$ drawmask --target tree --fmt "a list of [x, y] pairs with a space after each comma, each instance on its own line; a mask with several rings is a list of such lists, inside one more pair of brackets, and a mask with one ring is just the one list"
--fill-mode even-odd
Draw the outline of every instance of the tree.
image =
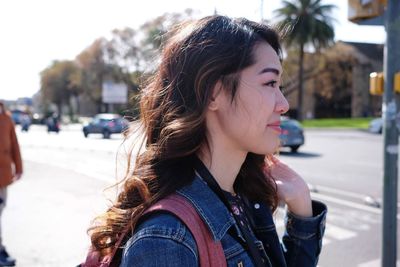
[[84, 94], [88, 96], [91, 101], [96, 104], [98, 113], [101, 111], [101, 105], [102, 101], [101, 97], [101, 90], [103, 77], [105, 72], [104, 51], [104, 45], [106, 41], [104, 38], [99, 38], [92, 43], [89, 47], [85, 49], [76, 57], [76, 61], [78, 65], [82, 70], [82, 86]]
[[[315, 99], [305, 99], [304, 104], [315, 118], [344, 117], [351, 117], [353, 110], [352, 103], [354, 100], [352, 94], [354, 94], [353, 83], [354, 67], [360, 65], [357, 59], [357, 53], [353, 47], [342, 42], [338, 42], [333, 46], [324, 50], [324, 53], [311, 53], [305, 52], [304, 59], [304, 71], [303, 82], [305, 85], [304, 92], [304, 96], [311, 96]], [[298, 60], [298, 53], [292, 50], [287, 50], [283, 66], [284, 71], [283, 76], [284, 95], [292, 103], [296, 101], [294, 93], [298, 91], [298, 80], [296, 77], [299, 68], [297, 64]], [[363, 102], [362, 106], [368, 106], [368, 103]]]
[[81, 75], [80, 70], [74, 61], [64, 60], [66, 61], [55, 61], [48, 67], [40, 73], [41, 79], [41, 85], [42, 99], [44, 103], [54, 103], [57, 107], [59, 115], [62, 115], [62, 106], [67, 105], [69, 108], [71, 118], [73, 117], [73, 113], [70, 98], [75, 97], [81, 92]]
[[153, 19], [148, 21], [142, 25], [138, 30], [143, 34], [143, 38], [140, 42], [140, 51], [139, 55], [141, 59], [145, 66], [155, 60], [159, 54], [160, 49], [169, 37], [167, 34], [174, 26], [180, 23], [185, 20], [192, 18], [194, 11], [190, 8], [181, 13], [166, 13]]
[[126, 84], [129, 91], [137, 89], [136, 81], [133, 80], [129, 70], [132, 66], [131, 63], [135, 61], [136, 47], [133, 46], [133, 42], [134, 32], [127, 28], [123, 30], [114, 30], [113, 33], [114, 37], [109, 41], [104, 38], [99, 38], [77, 56], [76, 61], [82, 70], [81, 85], [84, 93], [97, 106], [97, 112], [101, 112], [103, 111], [102, 107], [107, 110], [108, 106], [103, 105], [102, 94], [102, 90], [103, 82], [110, 80], [117, 83], [122, 82]]
[[278, 22], [278, 26], [282, 31], [286, 31], [285, 42], [287, 46], [295, 45], [298, 50], [299, 63], [298, 76], [298, 101], [297, 116], [299, 120], [302, 120], [303, 100], [304, 51], [306, 46], [309, 45], [317, 50], [328, 46], [333, 43], [334, 35], [334, 30], [332, 24], [333, 19], [330, 15], [332, 11], [336, 6], [322, 4], [320, 0], [283, 0], [283, 6], [275, 11], [279, 20]]
[[121, 67], [125, 72], [137, 71], [139, 68], [139, 53], [140, 49], [137, 44], [138, 40], [136, 30], [128, 27], [122, 29], [114, 29], [112, 32], [112, 39], [104, 43], [105, 49], [104, 54], [105, 60], [108, 64], [117, 65]]
[[[167, 13], [154, 19], [150, 20], [144, 24], [137, 30], [128, 27], [121, 29], [114, 29], [110, 39], [102, 37], [97, 39], [80, 53], [76, 57], [74, 61], [69, 61], [68, 66], [74, 66], [74, 72], [71, 68], [69, 74], [61, 74], [66, 71], [67, 66], [65, 62], [61, 61], [54, 61], [51, 66], [42, 71], [41, 75], [42, 81], [42, 94], [44, 99], [57, 105], [59, 112], [62, 112], [62, 106], [68, 103], [71, 111], [71, 105], [69, 99], [73, 97], [78, 107], [78, 113], [80, 110], [79, 96], [83, 95], [82, 101], [87, 101], [92, 104], [98, 112], [103, 112], [105, 107], [102, 101], [102, 86], [104, 81], [110, 80], [116, 83], [122, 82], [126, 84], [128, 88], [128, 97], [133, 103], [133, 107], [137, 104], [133, 97], [138, 93], [139, 85], [154, 69], [155, 64], [152, 64], [159, 54], [160, 48], [168, 37], [166, 33], [172, 27], [183, 20], [191, 17], [193, 13], [192, 9], [188, 9], [183, 13]], [[90, 108], [90, 114], [94, 108]], [[145, 73], [146, 69], [150, 73]], [[126, 108], [122, 106], [119, 108]]]

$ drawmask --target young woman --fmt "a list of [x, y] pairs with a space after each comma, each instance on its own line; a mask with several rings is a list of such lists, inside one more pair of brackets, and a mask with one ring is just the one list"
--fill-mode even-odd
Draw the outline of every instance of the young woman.
[[[222, 16], [212, 16], [182, 25], [174, 30], [163, 50], [160, 63], [151, 82], [142, 92], [140, 105], [141, 123], [145, 136], [145, 150], [136, 158], [134, 170], [126, 177], [116, 203], [96, 223], [91, 229], [92, 246], [103, 255], [107, 255], [127, 226], [131, 229], [125, 243], [120, 266], [199, 266], [200, 262], [198, 248], [193, 235], [179, 218], [166, 212], [156, 212], [146, 216], [141, 216], [144, 211], [158, 201], [174, 193], [184, 197], [195, 209], [210, 232], [215, 242], [221, 242], [227, 266], [316, 266], [321, 248], [321, 242], [325, 227], [326, 205], [311, 200], [307, 185], [299, 175], [273, 155], [279, 147], [280, 116], [289, 110], [288, 103], [280, 89], [282, 71], [281, 60], [281, 50], [277, 33], [269, 27], [244, 19], [233, 19]], [[280, 200], [287, 205], [286, 230], [281, 243], [278, 238], [272, 216]]]

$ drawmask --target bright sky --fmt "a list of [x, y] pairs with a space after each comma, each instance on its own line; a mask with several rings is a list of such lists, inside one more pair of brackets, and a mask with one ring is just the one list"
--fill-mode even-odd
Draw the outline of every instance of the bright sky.
[[[199, 1], [187, 0], [162, 0], [142, 1], [120, 0], [0, 0], [0, 34], [1, 38], [0, 55], [0, 99], [15, 99], [19, 97], [30, 97], [40, 89], [39, 73], [50, 64], [52, 60], [72, 59], [96, 39], [103, 36], [107, 36], [114, 28], [123, 28], [127, 26], [136, 28], [143, 23], [166, 12], [181, 12], [188, 7], [198, 11], [198, 17], [213, 14], [215, 9], [218, 13], [234, 17], [244, 17], [257, 21], [261, 18], [261, 0], [203, 0]], [[335, 25], [336, 40], [378, 43], [383, 43], [385, 39], [385, 33], [383, 27], [375, 26], [359, 26], [347, 21], [347, 0], [325, 0], [324, 3], [335, 3], [338, 7], [334, 14], [338, 21]], [[281, 0], [264, 0], [263, 15], [265, 19], [272, 19], [272, 10], [280, 7]]]

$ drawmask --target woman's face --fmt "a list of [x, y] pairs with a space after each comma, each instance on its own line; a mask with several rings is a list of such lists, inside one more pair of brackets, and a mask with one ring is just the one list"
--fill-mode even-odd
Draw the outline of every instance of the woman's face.
[[273, 153], [278, 149], [280, 142], [279, 136], [280, 132], [279, 121], [280, 123], [280, 115], [288, 111], [289, 107], [288, 103], [280, 89], [282, 69], [278, 55], [268, 43], [262, 42], [255, 46], [254, 51], [254, 55], [255, 63], [243, 70], [240, 74], [240, 82], [233, 103], [230, 94], [223, 90], [218, 95], [219, 99], [219, 107], [216, 111], [217, 120], [221, 129], [225, 142], [229, 142], [234, 149], [238, 149], [244, 152], [252, 152], [258, 154], [269, 154]]

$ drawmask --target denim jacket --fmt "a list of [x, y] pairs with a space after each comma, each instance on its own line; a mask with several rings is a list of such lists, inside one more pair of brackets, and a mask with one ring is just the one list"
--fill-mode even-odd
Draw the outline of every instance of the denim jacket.
[[[325, 221], [327, 209], [323, 203], [316, 201], [312, 201], [313, 217], [307, 218], [302, 218], [288, 212], [285, 219], [286, 229], [281, 243], [278, 237], [270, 208], [260, 203], [247, 202], [253, 218], [254, 232], [257, 239], [256, 243], [259, 248], [264, 248], [268, 258], [266, 266], [288, 267], [295, 266], [307, 267], [316, 266], [321, 249], [323, 236], [325, 228]], [[139, 222], [134, 233], [127, 242], [123, 251], [121, 267], [140, 266], [152, 267], [171, 266], [199, 266], [198, 252], [194, 238], [188, 229], [178, 218], [171, 214], [158, 212], [150, 215]], [[228, 266], [254, 266], [249, 254], [237, 240], [231, 236], [232, 231], [227, 231], [232, 227], [237, 230], [238, 228], [232, 215], [223, 203], [201, 178], [196, 177], [191, 184], [180, 189], [176, 192], [185, 197], [195, 208], [210, 230], [214, 240], [221, 242]]]

